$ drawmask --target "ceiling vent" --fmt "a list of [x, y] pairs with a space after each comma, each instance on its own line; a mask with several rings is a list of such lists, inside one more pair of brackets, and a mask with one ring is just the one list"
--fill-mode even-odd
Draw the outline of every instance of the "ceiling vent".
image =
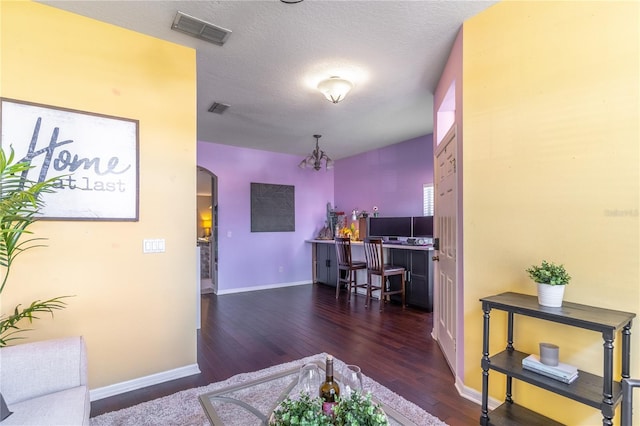
[[226, 42], [232, 31], [212, 24], [178, 11], [171, 26], [172, 29], [215, 44], [221, 46]]
[[215, 102], [214, 102], [208, 110], [209, 112], [217, 114], [223, 114], [230, 106], [231, 105]]

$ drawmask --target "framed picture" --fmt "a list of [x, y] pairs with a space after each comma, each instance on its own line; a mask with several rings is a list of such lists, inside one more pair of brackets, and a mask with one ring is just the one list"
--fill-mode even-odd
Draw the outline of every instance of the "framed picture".
[[138, 163], [139, 136], [138, 121], [130, 119], [39, 104], [4, 98], [0, 98], [0, 124], [1, 132], [0, 147], [7, 154], [14, 149], [16, 161], [28, 161], [32, 167], [26, 177], [33, 182], [55, 178], [55, 192], [42, 194], [44, 205], [39, 218], [55, 220], [88, 220], [137, 221], [139, 208], [138, 190], [139, 186]]
[[251, 183], [251, 232], [290, 232], [295, 231], [295, 187], [291, 185], [285, 185], [258, 183]]

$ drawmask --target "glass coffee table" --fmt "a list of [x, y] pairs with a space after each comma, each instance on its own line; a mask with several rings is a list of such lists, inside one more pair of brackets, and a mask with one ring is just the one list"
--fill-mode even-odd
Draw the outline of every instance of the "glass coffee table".
[[[203, 407], [210, 422], [213, 426], [260, 425], [268, 425], [271, 414], [287, 396], [295, 397], [300, 394], [297, 384], [299, 371], [302, 364], [271, 375], [228, 386], [199, 396], [200, 403]], [[380, 404], [388, 418], [390, 425], [398, 425], [417, 426], [416, 424], [397, 411], [383, 404], [372, 395], [372, 400]], [[324, 362], [319, 361], [314, 363], [324, 372]], [[340, 377], [336, 378], [340, 383]]]

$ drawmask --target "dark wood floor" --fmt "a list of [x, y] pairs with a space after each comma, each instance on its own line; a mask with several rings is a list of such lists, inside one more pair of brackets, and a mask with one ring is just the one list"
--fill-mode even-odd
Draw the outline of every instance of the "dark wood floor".
[[198, 336], [198, 362], [201, 374], [92, 402], [92, 416], [127, 407], [189, 388], [223, 380], [235, 374], [257, 370], [322, 352], [330, 353], [345, 362], [359, 365], [365, 374], [453, 426], [479, 425], [480, 409], [478, 405], [459, 396], [454, 386], [453, 376], [436, 342], [431, 339], [432, 315], [421, 310], [409, 308], [403, 311], [399, 305], [387, 305], [383, 314], [378, 311], [378, 302], [374, 301], [370, 309], [364, 308], [364, 296], [355, 296], [349, 306], [344, 295], [339, 300], [335, 300], [335, 289], [322, 285], [307, 285], [294, 287], [218, 296], [211, 294], [202, 296], [202, 328]]

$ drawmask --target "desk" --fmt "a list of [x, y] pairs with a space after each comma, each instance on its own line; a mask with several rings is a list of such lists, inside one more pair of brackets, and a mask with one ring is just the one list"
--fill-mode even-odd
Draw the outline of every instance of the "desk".
[[[383, 243], [384, 252], [386, 262], [405, 267], [407, 271], [405, 278], [406, 284], [406, 304], [424, 309], [430, 312], [433, 310], [433, 249], [432, 245], [421, 246], [395, 243]], [[334, 240], [321, 240], [315, 239], [306, 241], [312, 245], [312, 275], [314, 284], [320, 283], [335, 287], [338, 280], [338, 274]], [[363, 241], [351, 241], [353, 261], [364, 261]], [[359, 282], [366, 282], [366, 271], [358, 271], [363, 277], [359, 277]]]

